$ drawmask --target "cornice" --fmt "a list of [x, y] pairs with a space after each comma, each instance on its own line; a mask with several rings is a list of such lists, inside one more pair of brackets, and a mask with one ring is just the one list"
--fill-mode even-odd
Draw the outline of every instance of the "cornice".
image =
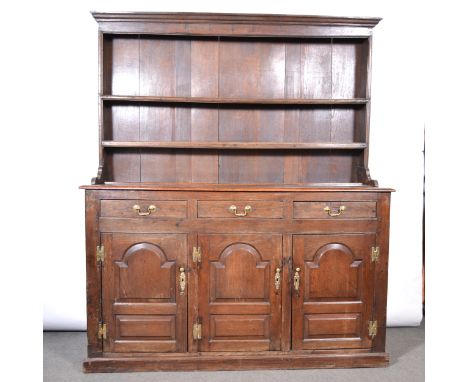
[[194, 13], [190, 12], [170, 13], [140, 12], [91, 12], [98, 23], [105, 22], [146, 22], [169, 23], [192, 23], [245, 24], [292, 25], [323, 26], [357, 27], [372, 28], [380, 22], [381, 18], [369, 17], [347, 17], [325, 16], [293, 15], [267, 14], [244, 14], [222, 13]]

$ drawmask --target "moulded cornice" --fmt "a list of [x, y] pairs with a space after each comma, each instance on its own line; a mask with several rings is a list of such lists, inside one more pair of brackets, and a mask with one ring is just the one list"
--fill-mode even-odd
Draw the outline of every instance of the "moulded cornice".
[[115, 13], [91, 12], [98, 23], [105, 22], [133, 22], [140, 21], [164, 23], [207, 23], [211, 22], [218, 23], [245, 24], [293, 25], [330, 26], [359, 27], [371, 28], [378, 24], [381, 18], [369, 17], [347, 17], [325, 16], [293, 15], [267, 14], [243, 14], [221, 13], [194, 13], [190, 12], [170, 13], [140, 12], [117, 12]]

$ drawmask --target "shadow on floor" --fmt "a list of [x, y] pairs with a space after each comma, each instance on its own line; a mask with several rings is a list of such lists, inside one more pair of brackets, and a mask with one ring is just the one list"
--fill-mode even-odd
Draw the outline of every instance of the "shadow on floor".
[[44, 332], [44, 382], [65, 382], [86, 381], [109, 382], [144, 382], [148, 381], [181, 382], [216, 382], [274, 382], [278, 381], [311, 382], [319, 381], [334, 382], [396, 382], [424, 382], [424, 325], [414, 328], [389, 328], [387, 332], [387, 350], [390, 354], [390, 364], [389, 368], [366, 369], [272, 370], [223, 372], [167, 372], [96, 374], [83, 374], [81, 364], [86, 355], [86, 332]]

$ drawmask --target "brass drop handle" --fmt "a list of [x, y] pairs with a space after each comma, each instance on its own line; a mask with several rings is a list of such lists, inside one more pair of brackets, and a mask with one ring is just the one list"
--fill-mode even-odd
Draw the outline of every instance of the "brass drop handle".
[[184, 267], [180, 267], [179, 270], [180, 274], [179, 275], [179, 291], [180, 295], [184, 295], [185, 294], [186, 284], [186, 275]]
[[280, 268], [276, 268], [274, 280], [275, 288], [277, 292], [280, 288], [281, 284], [281, 270]]
[[140, 205], [136, 204], [133, 206], [133, 210], [140, 216], [147, 216], [149, 215], [156, 210], [156, 206], [154, 205], [149, 205], [147, 208], [147, 212], [141, 212], [141, 208]]
[[339, 216], [346, 210], [346, 206], [343, 205], [338, 207], [337, 212], [332, 212], [332, 209], [328, 206], [327, 205], [324, 209], [324, 211], [328, 213], [329, 216], [334, 217]]
[[244, 208], [244, 212], [237, 212], [237, 206], [233, 205], [231, 205], [228, 210], [236, 216], [241, 217], [246, 216], [252, 211], [252, 207], [250, 205], [246, 205]]
[[295, 291], [298, 292], [299, 292], [300, 282], [300, 274], [299, 274], [301, 270], [300, 268], [296, 268], [293, 281]]

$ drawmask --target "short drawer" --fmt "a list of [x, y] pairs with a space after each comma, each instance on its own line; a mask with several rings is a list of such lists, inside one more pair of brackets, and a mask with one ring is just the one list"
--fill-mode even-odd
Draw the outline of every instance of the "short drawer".
[[187, 217], [187, 201], [165, 201], [143, 200], [101, 200], [101, 217], [130, 218], [149, 218], [153, 219], [164, 218], [172, 218], [183, 219]]
[[240, 201], [236, 200], [234, 201], [198, 201], [198, 218], [254, 218], [277, 219], [284, 218], [283, 203], [279, 201]]
[[343, 219], [366, 218], [376, 218], [376, 201], [295, 201], [293, 207], [293, 218], [298, 219]]

